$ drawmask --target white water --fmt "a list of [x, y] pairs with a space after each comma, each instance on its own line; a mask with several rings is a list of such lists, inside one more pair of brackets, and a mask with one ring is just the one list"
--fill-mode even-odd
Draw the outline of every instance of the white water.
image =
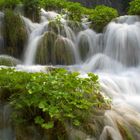
[[10, 118], [11, 110], [8, 104], [1, 104], [1, 101], [0, 103], [0, 123], [1, 121], [0, 126], [0, 139], [3, 140], [16, 140], [13, 130], [11, 126]]

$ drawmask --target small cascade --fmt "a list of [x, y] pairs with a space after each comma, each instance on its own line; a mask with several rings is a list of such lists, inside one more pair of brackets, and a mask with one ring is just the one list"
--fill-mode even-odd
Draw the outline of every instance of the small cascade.
[[0, 107], [0, 139], [3, 140], [16, 140], [13, 130], [11, 123], [10, 114], [11, 116], [11, 109], [9, 105], [7, 104], [2, 104], [1, 102]]
[[[68, 23], [62, 18], [59, 20], [59, 17], [60, 15], [56, 13], [51, 11], [47, 12], [41, 9], [41, 22], [40, 23], [34, 23], [30, 21], [30, 20], [24, 17], [22, 17], [23, 21], [25, 22], [26, 28], [27, 28], [28, 34], [29, 35], [29, 39], [27, 44], [27, 46], [25, 51], [25, 54], [24, 54], [24, 63], [25, 65], [32, 65], [37, 63], [37, 64], [43, 64], [44, 66], [45, 64], [74, 64], [74, 63], [77, 63], [80, 62], [77, 48], [75, 47], [75, 42], [76, 42], [76, 35], [75, 32], [68, 26], [70, 24], [70, 22]], [[60, 60], [56, 60], [56, 58], [58, 57], [59, 59], [60, 57], [57, 54], [58, 54], [58, 50], [59, 50], [58, 47], [60, 48], [59, 46], [58, 43], [55, 43], [55, 42], [58, 42], [57, 38], [60, 38], [60, 36], [62, 36], [62, 38], [61, 38], [62, 41], [59, 41], [59, 42], [64, 42], [64, 43], [60, 44], [60, 46], [62, 45], [63, 46], [63, 50], [61, 46], [61, 50], [63, 54], [66, 54], [65, 56], [69, 53], [69, 54], [67, 57], [68, 58], [68, 56], [70, 57], [74, 57], [69, 59], [70, 61], [69, 62], [64, 60], [62, 61], [62, 58], [61, 58], [61, 61]], [[54, 46], [54, 43], [57, 44]], [[63, 59], [65, 59], [66, 57], [64, 57]], [[77, 24], [77, 26], [80, 26]], [[57, 49], [56, 46], [58, 46]], [[54, 47], [55, 47], [55, 50], [54, 50]], [[55, 35], [56, 37], [53, 36]], [[71, 25], [73, 27], [72, 24]], [[72, 55], [70, 55], [71, 53]]]
[[[108, 26], [105, 33], [104, 38], [106, 47], [105, 48], [104, 53], [113, 59], [114, 59], [120, 62], [126, 66], [136, 66], [140, 64], [140, 42], [139, 38], [140, 34], [140, 22], [138, 22], [138, 18], [136, 17], [130, 17], [130, 19], [129, 21], [129, 17], [123, 18], [123, 20], [121, 16], [121, 19], [116, 21], [117, 22], [111, 22]], [[133, 20], [131, 19], [135, 19], [135, 21]], [[132, 56], [134, 57], [131, 57]]]
[[66, 65], [78, 63], [80, 60], [79, 61], [79, 56], [77, 55], [78, 53], [76, 48], [74, 44], [70, 39], [59, 36], [55, 43], [54, 49], [54, 53], [55, 59], [56, 64], [64, 64]]
[[96, 43], [97, 39], [96, 34], [93, 30], [89, 29], [82, 31], [78, 34], [77, 43], [77, 44], [80, 54], [82, 60], [85, 60], [98, 52], [97, 41]]
[[38, 37], [33, 38], [32, 42], [31, 40], [30, 43], [29, 43], [26, 51], [27, 53], [25, 55], [25, 59], [24, 64], [26, 65], [30, 65], [34, 64], [34, 60], [36, 53], [37, 48], [39, 41], [41, 38], [41, 36], [36, 36]]
[[59, 17], [59, 14], [53, 11], [49, 11], [47, 12], [43, 9], [41, 9], [41, 19], [42, 17], [41, 21], [52, 20], [56, 18], [58, 15]]
[[0, 65], [9, 66], [15, 66], [22, 63], [21, 62], [21, 61], [11, 56], [5, 55], [0, 55]]
[[43, 33], [47, 30], [48, 22], [49, 21], [44, 22], [41, 24], [32, 23], [29, 19], [25, 18], [23, 18], [24, 21], [29, 35], [29, 39], [27, 45], [24, 56], [24, 64], [29, 65], [33, 64], [35, 60], [36, 51], [39, 41], [41, 38]]
[[120, 63], [114, 60], [113, 60], [109, 57], [101, 53], [99, 53], [95, 55], [90, 58], [84, 63], [82, 67], [83, 67], [84, 71], [89, 72], [94, 71], [98, 71], [99, 73], [99, 71], [103, 72], [101, 71], [115, 73], [125, 70], [125, 67]]

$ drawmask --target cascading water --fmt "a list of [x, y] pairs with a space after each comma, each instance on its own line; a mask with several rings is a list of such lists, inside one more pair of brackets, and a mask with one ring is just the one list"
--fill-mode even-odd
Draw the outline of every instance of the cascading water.
[[16, 140], [13, 130], [11, 126], [11, 118], [10, 120], [11, 109], [9, 105], [7, 104], [0, 103], [0, 139], [3, 140]]
[[[24, 64], [29, 65], [36, 64], [41, 64], [45, 65], [50, 64], [54, 64], [56, 65], [61, 64], [72, 65], [70, 66], [66, 66], [66, 68], [79, 71], [83, 73], [93, 72], [99, 75], [102, 93], [112, 99], [112, 106], [111, 110], [106, 111], [104, 117], [104, 127], [102, 131], [97, 138], [90, 138], [84, 134], [84, 139], [107, 140], [140, 140], [140, 105], [139, 101], [140, 95], [140, 84], [139, 80], [140, 76], [139, 74], [140, 70], [140, 18], [137, 16], [124, 16], [116, 19], [110, 23], [102, 34], [98, 34], [90, 29], [86, 29], [82, 28], [79, 32], [75, 31], [70, 26], [65, 19], [57, 19], [58, 14], [54, 12], [47, 12], [43, 10], [41, 12], [41, 23], [33, 23], [29, 20], [23, 17], [21, 18], [24, 20], [29, 37], [27, 45], [24, 56]], [[37, 71], [36, 66], [31, 66], [26, 69], [26, 66], [17, 66], [17, 69], [29, 70], [30, 69]], [[44, 71], [44, 66], [38, 67], [39, 71]], [[74, 139], [72, 134], [70, 134], [70, 139]], [[81, 134], [80, 132], [75, 131], [71, 133], [76, 133]]]
[[121, 17], [115, 21], [110, 23], [107, 28], [104, 34], [103, 33], [104, 39], [104, 45], [105, 43], [103, 54], [96, 54], [85, 63], [83, 67], [87, 71], [91, 71], [95, 72], [99, 75], [102, 92], [106, 95], [112, 98], [113, 105], [111, 110], [105, 113], [105, 126], [100, 137], [100, 140], [106, 140], [111, 139], [115, 140], [132, 139], [139, 140], [140, 136], [138, 128], [139, 127], [140, 113], [139, 115], [140, 107], [139, 101], [140, 95], [140, 83], [138, 79], [140, 78], [139, 74], [140, 68], [139, 61], [140, 63], [140, 43], [139, 39], [140, 33], [140, 25], [139, 18], [137, 17], [125, 16], [127, 17]]

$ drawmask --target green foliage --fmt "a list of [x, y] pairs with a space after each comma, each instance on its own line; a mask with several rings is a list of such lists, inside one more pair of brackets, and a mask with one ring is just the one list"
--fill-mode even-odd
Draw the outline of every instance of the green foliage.
[[56, 122], [61, 122], [61, 124], [67, 123], [71, 123], [75, 126], [79, 126], [80, 124], [85, 122], [88, 118], [93, 110], [99, 109], [103, 106], [106, 106], [106, 102], [99, 92], [99, 88], [98, 77], [92, 73], [88, 74], [88, 78], [80, 78], [79, 73], [76, 72], [72, 73], [67, 71], [63, 69], [56, 69], [52, 70], [46, 74], [44, 73], [29, 73], [18, 71], [13, 70], [15, 69], [0, 69], [0, 82], [1, 92], [3, 89], [12, 95], [8, 94], [7, 101], [8, 99], [13, 108], [13, 117], [16, 123], [27, 124], [25, 123], [32, 124], [36, 123], [43, 128], [48, 129], [55, 127]]
[[24, 45], [25, 42], [27, 37], [27, 33], [24, 25], [19, 15], [14, 13], [12, 10], [7, 9], [6, 11], [5, 9], [4, 24], [5, 22], [4, 27], [4, 37], [7, 49], [8, 49], [9, 54], [13, 55], [13, 56], [17, 57], [17, 55], [19, 55], [18, 58], [22, 52]]
[[68, 13], [68, 17], [70, 20], [79, 21], [81, 20], [82, 14], [87, 12], [87, 10], [86, 12], [87, 8], [85, 8], [79, 3], [73, 2], [69, 2], [65, 0], [41, 0], [41, 6], [45, 8], [47, 10], [54, 10], [61, 11], [62, 9], [66, 9], [63, 11], [67, 11]]
[[40, 0], [22, 0], [22, 2], [24, 6], [25, 16], [29, 18], [33, 21], [35, 22], [39, 22], [40, 18]]
[[41, 7], [43, 7], [48, 10], [59, 10], [59, 11], [64, 8], [66, 7], [66, 0], [42, 0], [40, 1]]
[[5, 8], [11, 9], [13, 9], [17, 6], [16, 5], [20, 3], [20, 0], [0, 0], [0, 9], [7, 9]]
[[103, 29], [110, 21], [118, 16], [118, 14], [117, 10], [116, 10], [113, 8], [102, 5], [98, 6], [96, 6], [96, 9], [95, 7], [93, 14], [91, 14], [90, 19], [92, 21], [93, 27], [96, 31], [101, 32]]
[[130, 6], [128, 12], [128, 14], [133, 15], [140, 15], [140, 0], [134, 0], [128, 4], [130, 4]]
[[66, 7], [69, 12], [69, 18], [70, 20], [79, 21], [81, 20], [83, 12], [83, 8], [80, 3], [77, 3], [67, 2], [67, 7]]

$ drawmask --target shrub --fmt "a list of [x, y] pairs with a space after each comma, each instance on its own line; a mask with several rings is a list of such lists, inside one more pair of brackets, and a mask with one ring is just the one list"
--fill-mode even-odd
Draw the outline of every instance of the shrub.
[[7, 9], [5, 8], [11, 9], [13, 9], [17, 6], [16, 5], [20, 3], [20, 0], [0, 0], [0, 9]]
[[[0, 68], [0, 91], [8, 91], [11, 95], [8, 94], [7, 101], [9, 101], [13, 108], [13, 117], [16, 123], [25, 124], [32, 124], [36, 123], [45, 129], [50, 129], [55, 127], [55, 122], [61, 122], [61, 124], [68, 123], [72, 123], [73, 126], [78, 126], [86, 121], [90, 115], [93, 110], [99, 109], [106, 106], [106, 102], [99, 92], [98, 76], [91, 73], [88, 74], [88, 78], [80, 78], [77, 72], [72, 73], [67, 71], [63, 69], [54, 69], [47, 73], [29, 73], [18, 71], [13, 70], [15, 69], [4, 69]], [[1, 94], [1, 97], [6, 97]]]
[[80, 5], [82, 4], [79, 3], [67, 2], [67, 7], [66, 7], [69, 12], [69, 16], [68, 14], [70, 20], [79, 21], [81, 21], [82, 15], [84, 12], [83, 10], [85, 9]]
[[68, 14], [69, 12], [68, 16], [70, 20], [79, 21], [81, 20], [82, 14], [87, 10], [88, 12], [87, 8], [84, 8], [80, 3], [70, 2], [69, 2], [65, 0], [41, 0], [41, 6], [45, 8], [47, 10], [52, 10], [61, 11], [62, 9], [66, 9], [66, 12], [68, 9]]
[[40, 2], [42, 7], [43, 7], [47, 10], [59, 10], [59, 11], [64, 8], [66, 7], [66, 0], [41, 0]]
[[24, 6], [24, 8], [25, 16], [29, 18], [34, 22], [39, 22], [40, 20], [40, 0], [22, 0], [22, 2]]
[[134, 0], [128, 4], [130, 4], [130, 6], [128, 12], [128, 14], [133, 15], [140, 15], [140, 0]]
[[118, 14], [117, 10], [116, 10], [113, 8], [102, 5], [98, 6], [96, 6], [92, 15], [90, 15], [90, 19], [92, 22], [92, 26], [96, 31], [101, 32], [103, 29], [110, 21], [118, 16]]

